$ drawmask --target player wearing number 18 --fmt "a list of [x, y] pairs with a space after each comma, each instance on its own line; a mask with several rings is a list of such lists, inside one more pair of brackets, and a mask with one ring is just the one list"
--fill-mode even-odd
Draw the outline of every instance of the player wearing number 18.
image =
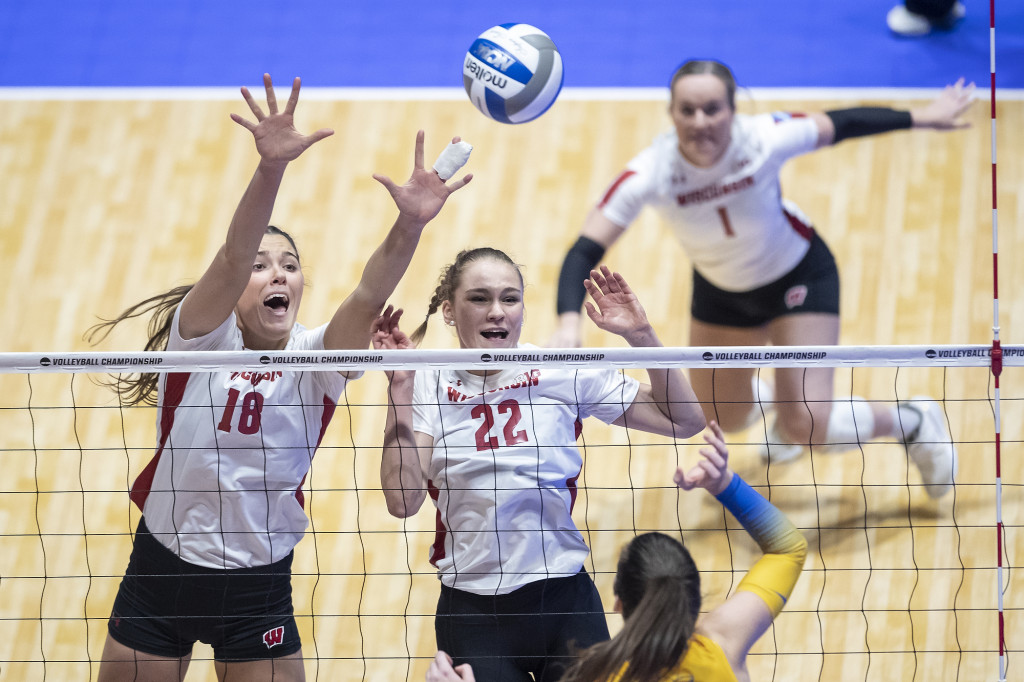
[[[307, 527], [301, 486], [349, 376], [333, 372], [221, 372], [144, 375], [114, 383], [124, 404], [157, 404], [157, 452], [132, 486], [131, 497], [143, 510], [129, 564], [113, 606], [99, 676], [100, 680], [179, 680], [184, 678], [196, 640], [212, 645], [218, 679], [304, 680], [301, 646], [290, 597], [292, 552]], [[270, 77], [264, 75], [268, 112], [264, 112], [245, 88], [241, 91], [257, 122], [231, 116], [253, 134], [260, 159], [254, 175], [236, 209], [223, 245], [198, 282], [148, 299], [92, 330], [100, 338], [122, 320], [152, 312], [148, 350], [302, 350], [367, 348], [371, 325], [407, 268], [426, 224], [440, 211], [450, 193], [467, 183], [471, 176], [446, 184], [435, 171], [423, 168], [423, 132], [417, 136], [412, 177], [400, 187], [385, 176], [374, 176], [390, 193], [400, 213], [383, 242], [369, 258], [356, 288], [339, 306], [330, 322], [310, 330], [296, 322], [305, 283], [298, 251], [291, 237], [268, 223], [287, 164], [332, 132], [326, 129], [304, 136], [292, 126], [300, 85], [296, 78], [286, 107], [279, 113]]]
[[[669, 112], [674, 127], [631, 160], [587, 217], [579, 237], [563, 261], [558, 290], [559, 330], [549, 344], [560, 348], [580, 345], [579, 310], [583, 297], [582, 280], [648, 204], [657, 210], [680, 242], [693, 265], [690, 340], [692, 346], [831, 345], [839, 341], [839, 277], [832, 254], [803, 213], [780, 196], [779, 171], [788, 159], [849, 138], [908, 128], [956, 129], [968, 125], [960, 118], [970, 104], [974, 87], [958, 82], [928, 104], [905, 112], [881, 107], [862, 107], [804, 114], [779, 113], [750, 116], [735, 113], [735, 80], [726, 65], [708, 59], [684, 62], [671, 80]], [[793, 458], [808, 444], [833, 452], [876, 438], [895, 437], [903, 441], [931, 496], [938, 496], [951, 489], [957, 459], [937, 403], [923, 398], [893, 406], [855, 400], [833, 410], [833, 372], [832, 368], [778, 368], [774, 373], [775, 420], [770, 423], [768, 447], [762, 454], [774, 461]], [[753, 369], [692, 369], [690, 376], [707, 418], [717, 420], [726, 432], [741, 430], [762, 414], [754, 394]]]
[[[435, 623], [438, 648], [452, 655], [456, 665], [470, 663], [480, 680], [556, 681], [571, 661], [572, 646], [582, 648], [609, 638], [600, 596], [582, 566], [589, 551], [571, 516], [583, 460], [575, 443], [585, 417], [666, 436], [688, 438], [704, 428], [703, 415], [681, 370], [648, 370], [649, 385], [610, 369], [535, 368], [526, 361], [519, 367], [491, 370], [430, 370], [395, 372], [390, 376], [389, 405], [380, 478], [390, 512], [404, 518], [417, 512], [429, 492], [438, 512], [438, 530], [429, 557], [442, 582]], [[519, 343], [523, 322], [523, 280], [518, 267], [502, 251], [480, 248], [460, 253], [444, 273], [429, 306], [428, 317], [439, 309], [463, 348], [530, 351], [533, 347]], [[631, 346], [661, 346], [641, 305], [621, 276], [604, 269], [590, 273], [586, 286], [596, 304], [587, 303], [587, 314], [600, 329], [622, 336]], [[374, 348], [409, 348], [422, 337], [426, 322], [409, 338], [397, 328], [400, 312], [389, 309], [375, 322]]]

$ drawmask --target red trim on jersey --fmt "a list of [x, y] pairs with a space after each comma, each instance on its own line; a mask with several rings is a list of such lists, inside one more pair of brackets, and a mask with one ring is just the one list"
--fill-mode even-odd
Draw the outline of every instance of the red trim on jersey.
[[566, 480], [566, 486], [570, 494], [570, 513], [572, 513], [578, 494], [577, 481], [582, 472], [582, 467], [579, 472], [574, 476]]
[[581, 420], [577, 418], [574, 424], [575, 440], [579, 440], [582, 433], [583, 428], [583, 424]]
[[161, 408], [160, 431], [160, 438], [157, 449], [153, 457], [136, 479], [130, 490], [130, 499], [142, 510], [150, 492], [158, 463], [171, 432], [174, 421], [176, 409], [181, 403], [191, 373], [169, 373], [165, 382], [164, 402]]
[[[324, 410], [321, 421], [321, 426], [314, 450], [313, 455], [314, 457], [325, 435], [327, 429], [336, 409], [336, 403], [331, 400], [329, 396], [323, 395], [323, 406]], [[304, 495], [302, 488], [306, 479], [306, 475], [304, 475], [295, 491], [295, 498], [304, 510]]]
[[791, 227], [802, 237], [809, 242], [813, 238], [814, 230], [812, 226], [805, 223], [796, 216], [783, 209], [783, 212]]
[[[442, 519], [440, 508], [436, 513], [436, 519], [435, 540], [431, 548], [429, 559], [430, 564], [437, 567], [437, 562], [445, 557], [445, 542], [447, 531]], [[439, 489], [433, 484], [432, 480], [428, 479], [427, 484], [428, 494], [436, 505], [439, 498]]]
[[623, 182], [636, 173], [634, 170], [626, 170], [619, 175], [606, 192], [598, 204], [598, 208], [602, 208], [612, 197], [615, 192]]
[[783, 112], [773, 112], [772, 115], [773, 120], [776, 125], [783, 123], [789, 120], [806, 118], [808, 114], [801, 112], [793, 112], [785, 111]]

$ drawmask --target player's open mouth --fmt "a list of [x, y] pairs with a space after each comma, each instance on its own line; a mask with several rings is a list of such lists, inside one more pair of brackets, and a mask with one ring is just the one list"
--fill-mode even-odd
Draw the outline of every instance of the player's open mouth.
[[481, 334], [483, 337], [489, 340], [499, 339], [503, 340], [508, 337], [508, 331], [504, 330], [489, 330], [481, 332]]
[[286, 295], [279, 293], [269, 294], [262, 303], [267, 307], [276, 312], [283, 312], [287, 311], [289, 304], [289, 300]]

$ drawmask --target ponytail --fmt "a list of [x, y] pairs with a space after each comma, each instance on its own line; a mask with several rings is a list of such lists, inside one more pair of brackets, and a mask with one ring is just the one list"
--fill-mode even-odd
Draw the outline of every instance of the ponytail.
[[[195, 284], [190, 284], [176, 287], [131, 306], [114, 319], [104, 320], [88, 329], [83, 338], [93, 346], [105, 339], [114, 328], [123, 321], [149, 314], [148, 338], [144, 351], [166, 351], [175, 310]], [[158, 395], [158, 373], [141, 373], [140, 374], [118, 375], [100, 383], [109, 387], [118, 394], [121, 404], [127, 407], [138, 405], [156, 406]], [[287, 232], [273, 225], [268, 225], [265, 234], [281, 236], [288, 240], [298, 260], [298, 249], [292, 236]]]
[[[144, 300], [128, 308], [115, 318], [110, 320], [104, 320], [90, 328], [84, 335], [86, 341], [94, 345], [104, 340], [115, 326], [126, 320], [151, 314], [148, 329], [148, 339], [144, 351], [161, 351], [166, 349], [175, 310], [194, 285], [190, 284], [176, 287], [168, 291]], [[109, 387], [117, 393], [123, 406], [146, 405], [155, 406], [157, 402], [158, 375], [154, 373], [139, 373], [141, 374], [116, 375], [101, 383]]]
[[681, 543], [666, 535], [658, 533], [648, 533], [636, 537], [621, 553], [615, 583], [615, 592], [623, 606], [624, 627], [612, 640], [588, 648], [562, 678], [562, 682], [603, 682], [614, 678], [618, 682], [646, 682], [659, 679], [670, 671], [684, 656], [694, 631], [701, 604], [699, 573], [689, 553]]

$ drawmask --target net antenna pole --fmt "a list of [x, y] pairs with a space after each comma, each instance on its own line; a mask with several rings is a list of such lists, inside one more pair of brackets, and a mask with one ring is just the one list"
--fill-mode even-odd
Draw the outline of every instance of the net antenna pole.
[[989, 0], [990, 29], [990, 127], [991, 149], [992, 220], [993, 278], [993, 337], [991, 355], [991, 369], [994, 380], [995, 461], [997, 565], [997, 584], [999, 659], [999, 682], [1006, 682], [1006, 661], [1003, 586], [1003, 531], [1002, 508], [1001, 453], [1000, 376], [1002, 369], [1002, 352], [1000, 341], [998, 279], [998, 224], [997, 199], [996, 100], [995, 37], [995, 0]]

